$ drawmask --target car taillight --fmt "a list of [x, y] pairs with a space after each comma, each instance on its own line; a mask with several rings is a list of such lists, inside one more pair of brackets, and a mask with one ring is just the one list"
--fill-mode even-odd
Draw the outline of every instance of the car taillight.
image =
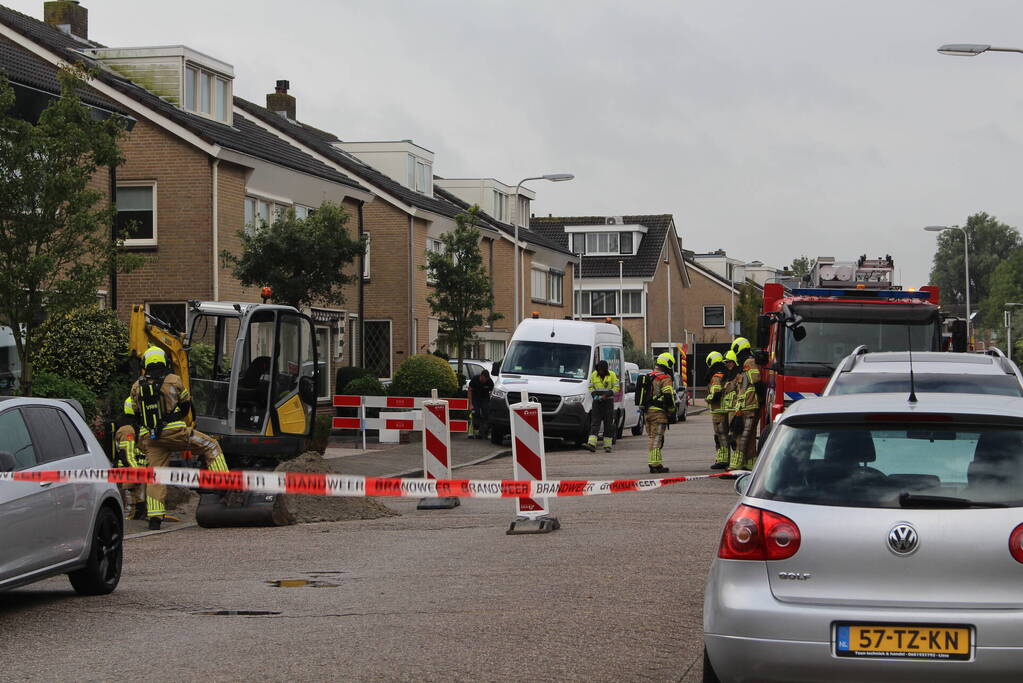
[[[724, 559], [747, 560], [778, 560], [790, 558], [798, 551], [801, 540], [799, 529], [791, 519], [777, 513], [741, 504], [726, 522], [717, 557]], [[1023, 524], [1017, 529], [1023, 541]], [[1019, 548], [1021, 554], [1017, 559], [1023, 563], [1023, 548]]]
[[1023, 523], [1014, 528], [1009, 537], [1009, 551], [1012, 557], [1018, 562], [1023, 563]]

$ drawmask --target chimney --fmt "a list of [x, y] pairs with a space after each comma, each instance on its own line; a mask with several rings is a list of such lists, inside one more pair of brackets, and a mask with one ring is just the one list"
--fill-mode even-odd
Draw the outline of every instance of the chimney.
[[296, 98], [288, 94], [290, 83], [286, 80], [278, 80], [276, 83], [275, 92], [266, 95], [266, 105], [269, 110], [289, 120], [296, 121]]
[[88, 10], [80, 5], [79, 0], [57, 0], [44, 2], [44, 22], [60, 30], [83, 40], [88, 40]]

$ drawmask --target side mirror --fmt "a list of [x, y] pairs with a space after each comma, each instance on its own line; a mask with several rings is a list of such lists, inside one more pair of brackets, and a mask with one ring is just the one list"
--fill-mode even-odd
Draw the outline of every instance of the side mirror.
[[748, 490], [752, 482], [752, 473], [744, 473], [737, 478], [735, 482], [735, 490], [738, 495], [744, 496]]
[[800, 342], [806, 337], [807, 333], [804, 327], [800, 325], [792, 327], [792, 331], [795, 341]]
[[757, 320], [756, 341], [756, 346], [762, 348], [766, 348], [768, 345], [771, 325], [773, 321], [773, 317], [769, 315], [759, 315]]
[[301, 401], [310, 405], [315, 405], [317, 401], [316, 389], [314, 379], [308, 376], [302, 376], [299, 380], [298, 391]]
[[495, 376], [499, 376], [501, 367], [501, 361], [496, 361], [492, 363], [490, 375]]
[[0, 472], [12, 472], [17, 468], [17, 463], [13, 455], [9, 452], [0, 452]]

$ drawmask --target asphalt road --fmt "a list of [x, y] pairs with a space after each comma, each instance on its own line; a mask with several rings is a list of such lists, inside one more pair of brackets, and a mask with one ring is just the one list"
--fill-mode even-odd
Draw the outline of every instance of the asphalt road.
[[[415, 501], [390, 501], [401, 517], [266, 529], [190, 529], [128, 541], [124, 576], [115, 594], [96, 598], [76, 598], [62, 577], [0, 595], [0, 642], [4, 643], [4, 680], [289, 680], [430, 681], [611, 680], [700, 681], [702, 654], [701, 610], [704, 580], [735, 493], [730, 480], [700, 480], [648, 492], [553, 500], [553, 510], [563, 529], [547, 535], [509, 536], [504, 533], [514, 514], [510, 500], [468, 500], [452, 511], [415, 511]], [[629, 437], [610, 455], [557, 448], [549, 449], [549, 478], [644, 478], [646, 437]], [[664, 458], [673, 473], [704, 473], [712, 457], [710, 417], [702, 415], [670, 428]], [[466, 478], [510, 478], [511, 461], [501, 458], [459, 471]], [[224, 609], [276, 612], [267, 616], [202, 615]], [[322, 584], [279, 588], [267, 582], [293, 579]]]

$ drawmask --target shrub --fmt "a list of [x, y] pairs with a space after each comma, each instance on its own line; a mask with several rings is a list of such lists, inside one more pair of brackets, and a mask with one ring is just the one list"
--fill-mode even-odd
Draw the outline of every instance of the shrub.
[[407, 396], [430, 397], [432, 389], [437, 389], [439, 396], [446, 397], [454, 396], [459, 389], [458, 378], [448, 362], [432, 354], [417, 354], [405, 360], [399, 367], [394, 377], [390, 393], [396, 396]]
[[40, 398], [75, 399], [81, 404], [85, 412], [87, 422], [92, 423], [97, 416], [97, 398], [95, 393], [83, 383], [77, 380], [46, 372], [38, 372], [33, 379], [33, 395]]
[[348, 391], [348, 385], [355, 379], [369, 376], [373, 376], [372, 370], [356, 366], [346, 366], [338, 368], [335, 379], [335, 394], [354, 393]]
[[368, 374], [351, 380], [345, 389], [346, 393], [351, 395], [368, 396], [384, 396], [388, 393], [385, 388], [377, 378]]
[[632, 348], [626, 348], [624, 354], [624, 358], [626, 362], [636, 363], [640, 369], [652, 369], [655, 364], [655, 360], [652, 355], [644, 353], [642, 349]]
[[[47, 320], [39, 329], [35, 339], [35, 350], [33, 360], [35, 372], [61, 376], [84, 384], [94, 395], [103, 393], [110, 379], [128, 353], [128, 329], [112, 311], [95, 308], [85, 308]], [[42, 396], [39, 389], [33, 383], [33, 393]]]
[[312, 431], [310, 436], [307, 440], [306, 450], [312, 450], [320, 453], [324, 453], [328, 445], [330, 435], [332, 426], [332, 417], [328, 415], [317, 415], [315, 418]]

